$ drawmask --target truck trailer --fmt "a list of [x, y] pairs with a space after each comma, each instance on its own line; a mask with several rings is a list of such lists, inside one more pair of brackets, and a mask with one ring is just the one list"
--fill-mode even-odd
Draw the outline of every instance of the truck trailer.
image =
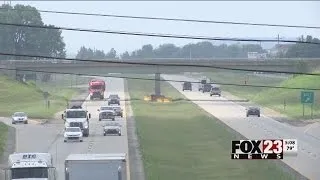
[[105, 85], [105, 81], [104, 81], [100, 79], [92, 79], [89, 83], [89, 88], [90, 100], [91, 100], [95, 99], [93, 98], [104, 99]]
[[65, 180], [127, 180], [126, 167], [126, 153], [120, 153], [118, 154], [71, 154], [66, 158], [65, 163]]
[[9, 156], [8, 161], [8, 165], [9, 167], [5, 169], [5, 180], [31, 180], [29, 179], [36, 180], [56, 180], [56, 170], [53, 166], [53, 162], [51, 154], [47, 153], [14, 153]]

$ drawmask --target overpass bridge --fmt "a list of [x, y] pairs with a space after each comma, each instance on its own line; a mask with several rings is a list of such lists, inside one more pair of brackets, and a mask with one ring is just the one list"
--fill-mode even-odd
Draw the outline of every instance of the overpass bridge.
[[[288, 58], [268, 59], [258, 60], [243, 58], [221, 58], [217, 59], [207, 58], [195, 58], [191, 59], [179, 58], [154, 58], [150, 59], [135, 59], [121, 60], [115, 59], [99, 60], [105, 62], [88, 62], [91, 60], [85, 61], [59, 60], [17, 60], [1, 61], [0, 65], [18, 71], [29, 70], [36, 70], [66, 73], [75, 73], [80, 72], [88, 74], [93, 72], [98, 73], [131, 73], [148, 74], [163, 73], [192, 72], [211, 72], [215, 68], [201, 67], [194, 67], [197, 66], [212, 66], [224, 68], [255, 70], [257, 71], [262, 70], [280, 71], [299, 72], [301, 64], [304, 64], [311, 68], [318, 67], [320, 64], [320, 58], [305, 59], [295, 58]], [[180, 66], [173, 66], [178, 65]]]
[[11, 70], [4, 70], [5, 73], [15, 78], [23, 76], [25, 74], [30, 74], [30, 71], [41, 71], [59, 73], [70, 73], [93, 74], [95, 75], [100, 74], [116, 73], [133, 74], [155, 74], [155, 94], [160, 95], [160, 73], [171, 74], [175, 74], [183, 72], [211, 72], [217, 68], [209, 67], [198, 67], [201, 66], [213, 66], [223, 68], [239, 69], [259, 71], [263, 70], [272, 71], [301, 72], [301, 67], [304, 66], [311, 70], [320, 66], [320, 58], [275, 58], [263, 59], [233, 58], [194, 58], [190, 59], [182, 58], [152, 58], [150, 59], [130, 59], [124, 60], [114, 59], [98, 60], [103, 62], [78, 61], [74, 59], [62, 60], [57, 60], [53, 59], [49, 60], [4, 60], [0, 61], [0, 68], [6, 68]]

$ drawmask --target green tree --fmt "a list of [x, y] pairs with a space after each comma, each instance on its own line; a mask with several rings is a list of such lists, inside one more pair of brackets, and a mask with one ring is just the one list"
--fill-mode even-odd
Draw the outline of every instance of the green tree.
[[[12, 26], [3, 26], [3, 28], [0, 28], [0, 47], [3, 52], [15, 53], [20, 54], [41, 55], [59, 57], [65, 57], [66, 54], [65, 49], [65, 44], [61, 35], [61, 31], [49, 29]], [[6, 5], [0, 6], [7, 9], [0, 9], [0, 21], [5, 22], [18, 24], [33, 25], [37, 25], [44, 26], [40, 13], [34, 7], [21, 5], [18, 4], [13, 7]], [[37, 58], [19, 57], [12, 57], [10, 58], [2, 56], [1, 59], [35, 59]]]
[[121, 59], [129, 59], [130, 57], [130, 53], [129, 55], [128, 51], [125, 51], [124, 53], [120, 55]]
[[112, 49], [106, 54], [106, 58], [116, 58], [117, 57], [117, 53], [115, 49], [114, 48], [110, 48]]
[[[288, 51], [286, 52], [285, 56], [291, 58], [316, 58], [320, 57], [320, 46], [317, 44], [298, 43], [296, 43], [289, 47]], [[309, 35], [305, 37], [303, 36], [302, 36], [298, 38], [298, 41], [305, 42], [309, 42], [320, 43], [320, 40], [317, 38], [313, 38], [313, 37]]]

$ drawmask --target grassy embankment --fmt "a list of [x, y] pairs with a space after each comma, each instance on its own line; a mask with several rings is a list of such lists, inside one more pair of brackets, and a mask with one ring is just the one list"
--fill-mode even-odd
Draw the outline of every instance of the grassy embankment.
[[[17, 81], [14, 81], [4, 76], [0, 76], [0, 116], [11, 116], [13, 112], [18, 111], [22, 111], [27, 113], [30, 118], [48, 118], [52, 117], [55, 113], [65, 108], [66, 104], [66, 100], [77, 94], [76, 89], [68, 87], [69, 83], [71, 86], [71, 78], [68, 76], [61, 76], [55, 77], [54, 81], [46, 83], [35, 82], [29, 82], [26, 84], [21, 83]], [[3, 152], [7, 137], [7, 133], [8, 127], [4, 123], [0, 122], [0, 157]], [[49, 98], [51, 102], [50, 109], [45, 108], [45, 103], [43, 95], [43, 91], [46, 91], [50, 93], [50, 97]], [[83, 78], [78, 78], [77, 83], [82, 84], [87, 82], [87, 79]]]
[[[146, 172], [147, 179], [154, 180], [162, 179], [171, 180], [175, 179], [194, 180], [194, 179], [201, 180], [213, 179], [230, 180], [235, 179], [239, 180], [258, 179], [264, 180], [277, 179], [293, 179], [291, 176], [285, 173], [279, 168], [267, 161], [242, 161], [230, 160], [230, 142], [237, 137], [230, 133], [221, 122], [210, 116], [191, 102], [176, 102], [167, 104], [151, 103], [140, 101], [132, 101], [131, 103], [136, 121], [136, 126], [141, 145], [141, 149], [143, 156], [143, 161]], [[128, 86], [131, 99], [143, 99], [143, 96], [153, 92], [153, 82], [137, 80], [128, 80]], [[180, 98], [183, 96], [166, 82], [162, 82], [162, 91], [166, 95], [175, 98]]]
[[[305, 117], [302, 116], [302, 105], [300, 99], [301, 90], [283, 89], [251, 87], [231, 86], [222, 86], [222, 89], [234, 95], [239, 97], [248, 99], [253, 102], [272, 109], [277, 111], [288, 116], [291, 120], [298, 119], [310, 119], [311, 110], [310, 106], [305, 105]], [[292, 77], [288, 79], [284, 79], [271, 77], [261, 77], [253, 75], [254, 74], [248, 75], [244, 73], [238, 73], [215, 72], [211, 73], [207, 73], [208, 77], [213, 78], [211, 79], [218, 82], [231, 83], [244, 84], [244, 80], [247, 79], [247, 84], [258, 85], [292, 87], [317, 88], [320, 88], [320, 85], [316, 83], [320, 80], [320, 76], [307, 76], [307, 75]], [[320, 118], [320, 104], [318, 103], [320, 99], [317, 95], [318, 91], [315, 91], [314, 118]]]
[[[58, 83], [54, 84], [53, 83], [49, 83], [45, 85], [32, 82], [25, 84], [15, 81], [10, 80], [6, 77], [2, 76], [0, 78], [0, 116], [10, 116], [13, 112], [18, 111], [22, 111], [27, 113], [30, 118], [49, 118], [53, 116], [57, 112], [63, 109], [66, 105], [66, 101], [78, 92], [68, 87]], [[46, 89], [50, 94], [49, 101], [50, 99], [50, 107], [48, 110], [46, 107], [42, 89]]]

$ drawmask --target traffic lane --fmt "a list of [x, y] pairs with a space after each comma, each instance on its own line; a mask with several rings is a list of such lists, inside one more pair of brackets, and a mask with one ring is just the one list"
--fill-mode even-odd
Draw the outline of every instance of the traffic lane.
[[[320, 143], [317, 138], [313, 138], [297, 129], [287, 124], [281, 123], [270, 118], [265, 116], [262, 114], [258, 121], [255, 121], [257, 126], [268, 130], [275, 133], [275, 134], [287, 137], [297, 137], [301, 142], [301, 150], [313, 151], [318, 158], [320, 149]], [[222, 97], [208, 97], [208, 94], [204, 94], [197, 92], [187, 92], [179, 91], [183, 94], [190, 99], [188, 96], [197, 97], [192, 99], [200, 100], [200, 101], [194, 103], [198, 103], [201, 107], [209, 104], [221, 107], [227, 108], [227, 110], [234, 113], [230, 114], [230, 113], [226, 115], [225, 112], [221, 112], [219, 111], [213, 112], [216, 117], [224, 118], [230, 116], [236, 117], [240, 114], [242, 115], [239, 117], [245, 117], [246, 113], [246, 109], [242, 106], [230, 101]], [[209, 103], [204, 103], [201, 101], [208, 98], [214, 100]], [[173, 86], [179, 90], [179, 83], [172, 83]], [[238, 117], [231, 120], [226, 121], [228, 122], [239, 121]], [[226, 101], [224, 103], [216, 102], [217, 98], [218, 100], [222, 99]], [[309, 146], [308, 144], [313, 145]], [[210, 111], [210, 107], [208, 110]]]
[[[90, 120], [89, 121], [89, 137], [83, 137], [83, 142], [74, 142], [70, 141], [68, 142], [64, 142], [64, 122], [62, 119], [62, 124], [60, 128], [60, 132], [58, 135], [58, 137], [49, 150], [49, 153], [53, 154], [54, 164], [57, 170], [58, 174], [57, 180], [64, 180], [65, 176], [64, 175], [65, 169], [64, 162], [68, 155], [73, 154], [83, 154], [90, 153], [92, 147], [92, 143], [95, 135], [95, 121], [98, 121], [96, 117], [92, 116]], [[90, 101], [90, 99], [88, 95], [86, 99], [86, 100], [82, 105], [83, 108], [93, 115], [96, 110], [97, 112], [98, 107], [100, 107], [101, 101]]]
[[[316, 155], [309, 152], [316, 152], [316, 148], [312, 147], [310, 141], [304, 142], [305, 140], [309, 140], [307, 136], [298, 132], [293, 131], [290, 127], [285, 124], [280, 123], [269, 118], [264, 116], [257, 118], [252, 117], [248, 118], [245, 117], [245, 108], [232, 102], [225, 102], [224, 106], [221, 103], [217, 105], [214, 101], [211, 104], [199, 102], [195, 102], [197, 105], [224, 122], [235, 130], [239, 132], [248, 138], [253, 139], [276, 138], [294, 138], [298, 139], [299, 143], [299, 147], [298, 157], [294, 157], [286, 158], [285, 162], [298, 171], [310, 178], [314, 177], [320, 177], [320, 175], [314, 167], [318, 167], [317, 157], [313, 156]], [[170, 82], [176, 88], [184, 95], [188, 98], [193, 99], [206, 99], [204, 98], [223, 99], [220, 97], [211, 97], [205, 94], [198, 92], [185, 92], [181, 91], [181, 83]], [[176, 80], [183, 80], [190, 81], [190, 79], [185, 79], [182, 77], [176, 77], [175, 81]], [[172, 79], [175, 77], [168, 77], [164, 76], [165, 79]]]
[[11, 124], [11, 119], [9, 118], [2, 118], [2, 121], [8, 125], [14, 127], [16, 130], [16, 152], [46, 152], [54, 140], [56, 136], [59, 132], [59, 128], [56, 128], [60, 125], [54, 125], [50, 126], [38, 124], [31, 124], [33, 123], [25, 124]]
[[[97, 117], [94, 125], [96, 130], [96, 134], [94, 137], [94, 143], [92, 148], [92, 152], [95, 153], [128, 153], [127, 129], [126, 124], [126, 114], [125, 110], [126, 110], [124, 101], [120, 101], [120, 106], [123, 110], [123, 118], [119, 117], [118, 116], [114, 122], [118, 122], [121, 126], [121, 129], [122, 135], [120, 136], [111, 135], [103, 136], [103, 125], [108, 122], [111, 122], [109, 121], [97, 121], [99, 113], [94, 114], [95, 117]], [[103, 78], [106, 82], [106, 88], [105, 97], [107, 97], [111, 94], [118, 94], [121, 100], [125, 99], [124, 84], [124, 80], [119, 78]], [[106, 101], [102, 104], [106, 105]]]
[[[257, 119], [264, 119], [261, 121], [254, 121], [259, 124], [257, 126], [265, 129], [269, 129], [273, 132], [280, 132], [274, 134], [281, 135], [287, 137], [296, 137], [302, 142], [298, 143], [302, 145], [300, 150], [305, 151], [312, 151], [318, 157], [320, 157], [320, 141], [316, 138], [312, 137], [300, 130], [288, 124], [281, 123], [273, 119], [263, 115], [263, 112], [261, 112], [261, 117]], [[192, 92], [181, 91], [179, 88], [180, 83], [172, 82], [171, 84], [189, 99], [195, 99], [199, 101], [194, 101], [195, 103], [199, 103], [200, 105], [213, 104], [216, 106], [218, 105], [222, 107], [229, 108], [227, 109], [235, 114], [241, 114], [241, 117], [246, 117], [246, 108], [238, 104], [227, 99], [222, 97], [218, 97], [214, 96], [210, 97], [208, 93], [203, 93], [194, 91]], [[179, 79], [183, 79], [187, 81], [196, 81], [195, 79], [184, 77], [177, 76], [173, 76], [168, 78], [169, 79], [175, 78], [175, 80]], [[222, 112], [213, 112], [222, 118], [227, 115]], [[210, 103], [202, 100], [209, 100], [207, 99], [211, 99]], [[236, 117], [233, 121], [239, 121]], [[189, 98], [188, 96], [197, 97], [195, 98]], [[307, 145], [310, 144], [311, 146]], [[223, 91], [222, 94], [223, 96]]]

